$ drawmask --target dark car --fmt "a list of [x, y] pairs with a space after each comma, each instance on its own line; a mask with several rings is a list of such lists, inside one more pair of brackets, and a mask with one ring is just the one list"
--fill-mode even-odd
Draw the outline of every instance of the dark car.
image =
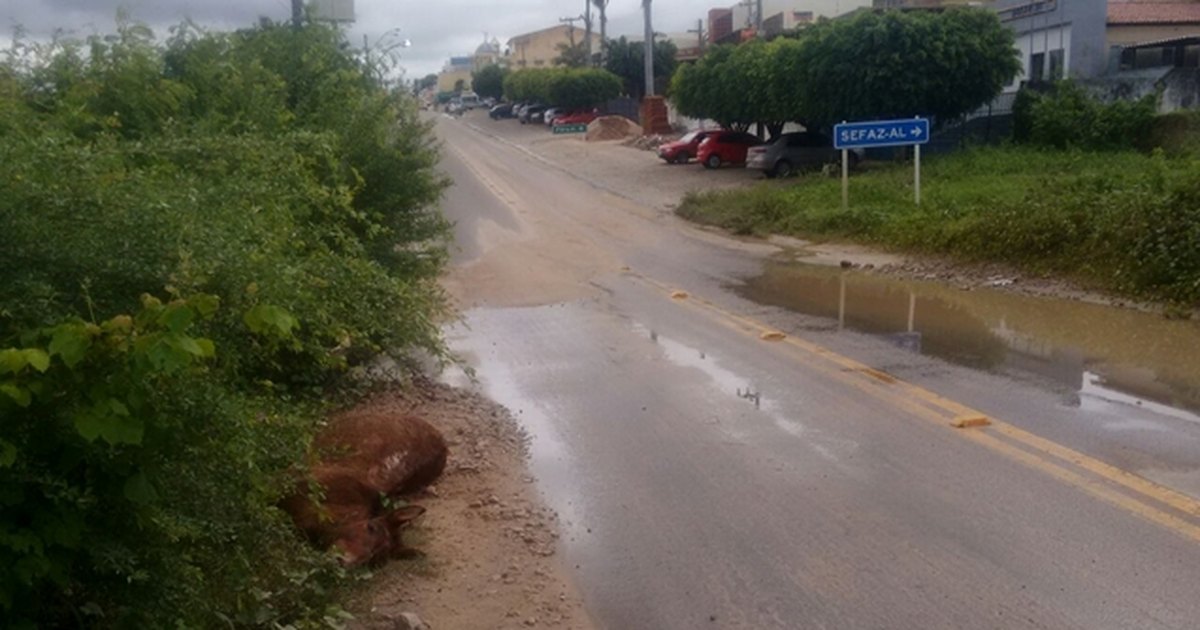
[[500, 104], [492, 107], [489, 111], [489, 116], [494, 120], [496, 120], [513, 117], [513, 104]]
[[713, 169], [718, 168], [725, 164], [744, 164], [749, 149], [762, 143], [759, 138], [748, 133], [722, 130], [708, 133], [707, 137], [699, 144], [697, 156], [701, 163], [707, 168]]
[[532, 105], [522, 110], [518, 120], [522, 124], [536, 124], [542, 122], [542, 118], [546, 109], [545, 106], [539, 105]]
[[[782, 134], [766, 145], [751, 148], [748, 154], [747, 167], [761, 170], [769, 177], [785, 177], [797, 172], [805, 170], [819, 169], [827, 164], [840, 162], [840, 151], [834, 149], [831, 140], [823, 134], [808, 131]], [[856, 166], [863, 154], [857, 150], [851, 150], [848, 157], [851, 167]]]
[[685, 164], [693, 157], [699, 155], [699, 146], [710, 132], [703, 130], [690, 132], [678, 140], [659, 147], [658, 152], [659, 157], [669, 163]]

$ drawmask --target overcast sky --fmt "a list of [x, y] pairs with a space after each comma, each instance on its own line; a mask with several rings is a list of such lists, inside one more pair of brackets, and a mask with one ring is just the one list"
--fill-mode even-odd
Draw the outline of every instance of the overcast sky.
[[[583, 13], [585, 0], [355, 0], [357, 21], [348, 28], [355, 44], [366, 34], [371, 40], [394, 28], [413, 43], [403, 58], [409, 79], [440, 70], [448, 56], [470, 54], [481, 43], [485, 32], [504, 41], [516, 34], [553, 26], [559, 18]], [[6, 32], [20, 24], [33, 38], [47, 38], [58, 28], [80, 36], [113, 31], [118, 7], [126, 7], [136, 19], [148, 24], [162, 36], [168, 27], [188, 17], [201, 24], [223, 29], [252, 25], [260, 15], [285, 20], [290, 14], [290, 0], [0, 0], [0, 19]], [[695, 27], [696, 20], [706, 16], [709, 7], [733, 5], [735, 0], [654, 0], [654, 27], [659, 32], [680, 32]], [[613, 35], [641, 33], [641, 0], [612, 0], [609, 9], [609, 32]]]

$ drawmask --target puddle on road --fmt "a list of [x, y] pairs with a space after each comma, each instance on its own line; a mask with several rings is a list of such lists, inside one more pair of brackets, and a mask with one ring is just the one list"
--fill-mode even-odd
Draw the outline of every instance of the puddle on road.
[[987, 290], [962, 291], [936, 284], [896, 280], [797, 263], [769, 262], [761, 275], [734, 289], [751, 301], [830, 319], [829, 330], [845, 328], [880, 336], [902, 347], [973, 368], [999, 372], [1033, 373], [1069, 392], [1067, 403], [1086, 409], [1133, 407], [1175, 418], [1200, 422], [1200, 322], [1168, 320], [1153, 314], [1077, 302], [1032, 297]]

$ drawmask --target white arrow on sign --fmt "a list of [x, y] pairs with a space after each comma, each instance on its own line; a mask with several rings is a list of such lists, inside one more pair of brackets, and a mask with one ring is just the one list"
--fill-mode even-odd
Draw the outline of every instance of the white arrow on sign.
[[921, 127], [914, 127], [912, 130], [913, 136], [914, 136], [918, 137], [922, 135], [922, 131]]

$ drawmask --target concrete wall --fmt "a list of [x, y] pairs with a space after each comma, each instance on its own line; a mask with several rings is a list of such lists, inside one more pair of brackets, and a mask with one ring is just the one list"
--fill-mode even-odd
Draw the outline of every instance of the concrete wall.
[[[1006, 91], [1013, 91], [1033, 74], [1030, 67], [1032, 54], [1043, 53], [1048, 57], [1050, 52], [1060, 48], [1064, 51], [1064, 64], [1066, 76], [1076, 79], [1086, 79], [1103, 74], [1107, 68], [1109, 52], [1107, 38], [1107, 0], [996, 0], [992, 6], [999, 14], [1001, 21], [1015, 31], [1015, 42], [1022, 55], [1023, 73]], [[1049, 75], [1047, 67], [1044, 77]]]

